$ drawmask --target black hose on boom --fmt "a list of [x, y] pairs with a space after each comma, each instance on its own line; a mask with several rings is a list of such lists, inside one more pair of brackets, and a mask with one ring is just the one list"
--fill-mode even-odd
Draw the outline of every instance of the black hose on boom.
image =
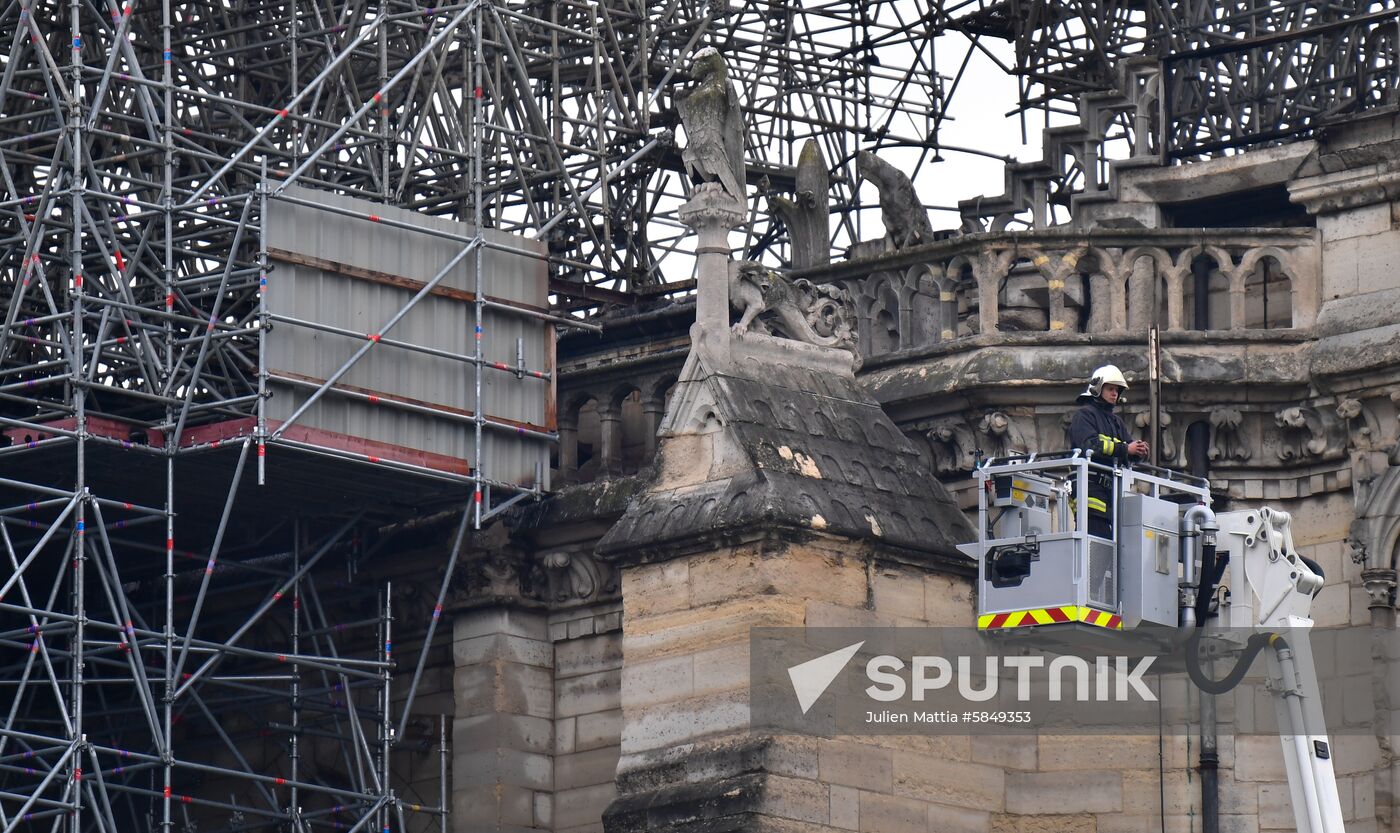
[[1208, 613], [1211, 599], [1228, 563], [1228, 554], [1223, 558], [1217, 560], [1216, 548], [1215, 544], [1201, 544], [1201, 571], [1194, 608], [1197, 627], [1203, 627]]
[[1204, 631], [1198, 627], [1192, 633], [1186, 644], [1186, 668], [1191, 681], [1202, 690], [1213, 695], [1225, 694], [1238, 685], [1248, 672], [1256, 656], [1273, 640], [1282, 640], [1277, 635], [1269, 632], [1256, 633], [1249, 638], [1234, 667], [1225, 677], [1218, 680], [1210, 678], [1200, 664], [1199, 651], [1199, 643]]

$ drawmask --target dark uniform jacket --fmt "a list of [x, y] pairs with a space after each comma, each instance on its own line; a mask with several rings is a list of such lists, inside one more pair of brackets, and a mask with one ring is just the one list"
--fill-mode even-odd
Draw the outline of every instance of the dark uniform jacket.
[[1074, 415], [1070, 423], [1067, 434], [1069, 446], [1090, 452], [1094, 462], [1107, 465], [1136, 463], [1140, 458], [1127, 452], [1131, 436], [1128, 428], [1120, 416], [1114, 413], [1113, 406], [1096, 397], [1081, 396], [1079, 401], [1084, 404]]
[[[1094, 462], [1110, 466], [1131, 464], [1139, 460], [1138, 456], [1129, 454], [1130, 433], [1124, 421], [1113, 411], [1113, 407], [1098, 397], [1091, 397], [1086, 394], [1080, 397], [1082, 407], [1074, 414], [1067, 432], [1070, 447], [1088, 451]], [[1111, 478], [1106, 473], [1090, 471], [1089, 478], [1088, 508], [1090, 515], [1090, 532], [1107, 538], [1111, 535], [1111, 520], [1113, 499]]]

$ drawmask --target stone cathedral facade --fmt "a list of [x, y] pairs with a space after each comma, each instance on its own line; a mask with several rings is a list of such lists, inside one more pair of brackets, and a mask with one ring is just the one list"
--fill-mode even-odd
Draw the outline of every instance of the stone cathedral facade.
[[[843, 288], [853, 301], [860, 358], [855, 368], [768, 337], [737, 339], [733, 354], [708, 360], [692, 349], [695, 303], [671, 304], [609, 320], [605, 336], [577, 333], [560, 339], [558, 492], [483, 534], [456, 587], [452, 611], [453, 829], [459, 831], [861, 831], [865, 833], [1132, 833], [1203, 831], [1199, 748], [1193, 734], [1084, 738], [980, 736], [804, 738], [748, 730], [748, 628], [765, 625], [972, 625], [976, 569], [952, 547], [971, 536], [972, 467], [980, 456], [1060, 448], [1074, 399], [1092, 368], [1115, 362], [1133, 382], [1124, 418], [1146, 437], [1155, 429], [1160, 464], [1209, 477], [1218, 509], [1267, 504], [1291, 511], [1296, 542], [1327, 574], [1313, 611], [1318, 624], [1375, 628], [1378, 651], [1392, 653], [1400, 506], [1400, 119], [1383, 113], [1311, 139], [1189, 165], [1121, 160], [1101, 187], [1074, 198], [1071, 224], [1007, 231], [997, 212], [1036, 205], [1035, 170], [1008, 173], [1008, 196], [968, 207], [966, 229], [909, 247], [878, 239], [799, 277]], [[1369, 677], [1329, 678], [1324, 685], [1374, 728], [1334, 737], [1342, 801], [1351, 833], [1395, 830], [1400, 779], [1385, 666]], [[1236, 736], [1221, 725], [1219, 832], [1257, 833], [1293, 827], [1277, 737]]]

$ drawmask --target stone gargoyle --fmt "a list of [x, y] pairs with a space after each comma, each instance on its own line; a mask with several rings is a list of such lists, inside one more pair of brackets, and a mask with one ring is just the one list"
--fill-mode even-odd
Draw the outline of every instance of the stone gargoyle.
[[754, 261], [740, 261], [730, 271], [730, 303], [740, 314], [740, 319], [732, 328], [735, 335], [743, 335], [755, 327], [761, 332], [776, 334], [815, 345], [855, 351], [854, 311], [849, 292], [834, 285], [818, 285], [804, 279], [791, 281], [781, 274]]
[[902, 171], [868, 151], [862, 151], [857, 154], [856, 166], [858, 178], [875, 184], [879, 193], [882, 220], [891, 245], [896, 250], [933, 242], [934, 234], [927, 210], [921, 202], [908, 176]]

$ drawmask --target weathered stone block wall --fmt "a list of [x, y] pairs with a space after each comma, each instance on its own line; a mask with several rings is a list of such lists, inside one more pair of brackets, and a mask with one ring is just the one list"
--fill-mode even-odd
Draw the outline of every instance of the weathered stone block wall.
[[[970, 579], [885, 559], [868, 547], [818, 538], [801, 544], [752, 543], [624, 569], [623, 755], [618, 775], [624, 793], [640, 794], [664, 784], [689, 783], [699, 788], [714, 777], [733, 780], [733, 811], [717, 806], [691, 808], [695, 814], [752, 816], [753, 829], [838, 829], [885, 832], [972, 829], [987, 818], [987, 806], [1004, 807], [1005, 784], [998, 742], [964, 737], [816, 738], [785, 736], [762, 740], [761, 747], [741, 753], [728, 752], [757, 740], [748, 734], [749, 629], [753, 627], [798, 627], [968, 625], [973, 613]], [[625, 818], [615, 818], [614, 830], [656, 829], [663, 816], [627, 806]], [[750, 764], [724, 769], [729, 754], [750, 756]], [[744, 780], [756, 772], [765, 773], [758, 784]]]
[[459, 612], [454, 621], [456, 717], [453, 727], [453, 831], [559, 831], [563, 833], [600, 832], [603, 811], [613, 798], [620, 737], [621, 615], [617, 601], [549, 613], [542, 606], [520, 607], [501, 605]]
[[[774, 739], [763, 760], [772, 762], [755, 812], [799, 825], [877, 833], [1056, 833], [1146, 833], [1163, 829], [1179, 833], [1201, 830], [1198, 725], [1169, 727], [1160, 742], [1156, 735], [1100, 736], [889, 736]], [[764, 626], [968, 626], [974, 609], [970, 581], [820, 542], [768, 553], [762, 546], [740, 547], [627, 569], [622, 576], [626, 609], [622, 703], [624, 717], [622, 782], [647, 783], [661, 769], [673, 770], [706, 746], [744, 737], [747, 730], [747, 629]], [[1229, 833], [1264, 833], [1293, 829], [1279, 738], [1273, 735], [1234, 737], [1229, 710], [1220, 716], [1220, 829]], [[1341, 621], [1368, 622], [1363, 591], [1356, 599], [1352, 584], [1359, 569], [1345, 557], [1340, 538], [1344, 528], [1324, 500], [1296, 504], [1301, 551], [1323, 564], [1330, 578], [1318, 615]], [[1376, 770], [1381, 764], [1374, 737], [1339, 733], [1332, 742], [1348, 831], [1390, 830], [1376, 821]], [[1334, 680], [1328, 696], [1346, 696], [1357, 681]], [[689, 777], [698, 780], [712, 772], [701, 765]], [[1254, 708], [1273, 710], [1267, 698]]]
[[547, 809], [544, 820], [550, 829], [564, 833], [601, 833], [603, 812], [616, 795], [615, 782], [622, 726], [621, 687], [623, 668], [620, 602], [552, 614], [549, 628], [555, 656], [554, 775], [553, 794], [540, 800]]
[[454, 645], [456, 708], [453, 730], [453, 781], [452, 824], [454, 831], [517, 830], [545, 830], [549, 829], [547, 799], [553, 788], [554, 653], [544, 611], [506, 607], [491, 607], [459, 612], [454, 621]]
[[1322, 271], [1322, 297], [1324, 301], [1340, 297], [1360, 295], [1395, 288], [1394, 275], [1400, 267], [1400, 221], [1395, 203], [1381, 202], [1347, 209], [1341, 212], [1318, 215], [1318, 226], [1323, 242]]

